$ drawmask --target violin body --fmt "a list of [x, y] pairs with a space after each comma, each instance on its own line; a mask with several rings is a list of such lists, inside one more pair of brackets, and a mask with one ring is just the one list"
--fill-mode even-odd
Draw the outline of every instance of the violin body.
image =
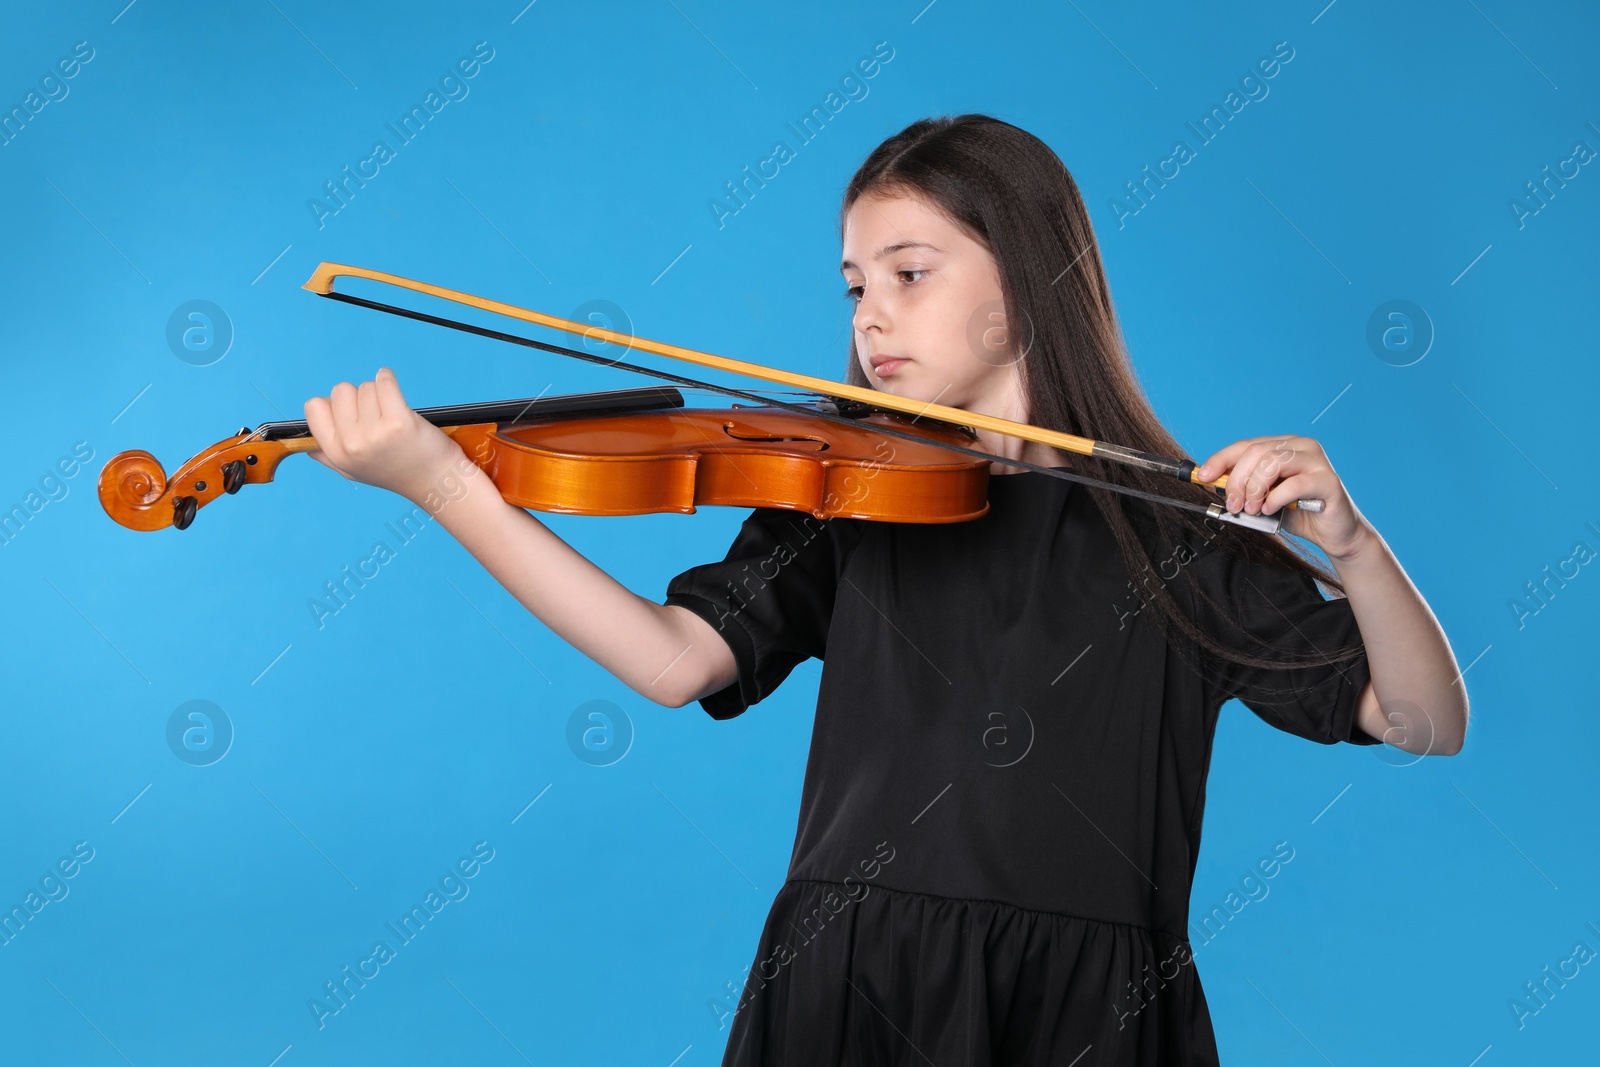
[[[819, 519], [842, 517], [894, 522], [937, 523], [968, 521], [986, 513], [990, 462], [954, 453], [941, 445], [971, 445], [976, 436], [970, 429], [860, 406], [850, 412], [854, 425], [777, 407], [685, 408], [678, 390], [660, 387], [417, 410], [450, 436], [514, 506], [558, 514], [629, 515], [664, 512], [694, 513], [699, 506], [774, 507], [806, 512]], [[138, 449], [117, 454], [102, 469], [97, 489], [110, 518], [133, 530], [186, 529], [200, 508], [247, 485], [270, 482], [285, 456], [317, 447], [304, 422], [283, 422], [247, 429], [204, 450], [168, 477], [154, 455]], [[929, 443], [885, 436], [875, 426], [913, 432]], [[838, 411], [837, 401], [823, 399], [828, 411]]]
[[907, 420], [885, 411], [866, 416], [860, 428], [840, 426], [781, 409], [737, 406], [731, 409], [688, 409], [667, 415], [598, 416], [504, 428], [482, 425], [457, 428], [452, 436], [490, 477], [510, 504], [543, 512], [591, 515], [630, 515], [661, 512], [693, 513], [699, 506], [774, 507], [808, 512], [818, 519], [841, 517], [898, 522], [933, 523], [967, 521], [987, 512], [988, 462], [955, 456], [935, 446], [893, 440], [871, 432], [872, 423], [906, 424]]

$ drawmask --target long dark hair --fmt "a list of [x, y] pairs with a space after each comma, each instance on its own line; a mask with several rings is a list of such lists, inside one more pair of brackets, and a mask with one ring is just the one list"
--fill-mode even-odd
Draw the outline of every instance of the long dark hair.
[[[1098, 245], [1077, 185], [1059, 157], [1042, 141], [1018, 127], [984, 114], [920, 119], [880, 144], [861, 165], [846, 188], [840, 214], [841, 241], [849, 210], [863, 194], [914, 195], [936, 207], [990, 249], [999, 270], [1010, 337], [1026, 334], [1028, 357], [1018, 361], [1031, 424], [1174, 458], [1186, 454], [1154, 413], [1133, 372], [1108, 289]], [[1186, 531], [1196, 541], [1249, 561], [1301, 572], [1343, 595], [1344, 587], [1329, 569], [1293, 551], [1278, 538], [1183, 509], [1160, 507], [1098, 487], [1078, 486], [1090, 494], [1114, 536], [1141, 600], [1153, 600], [1158, 627], [1170, 637], [1172, 624], [1213, 656], [1259, 667], [1338, 664], [1362, 654], [1361, 646], [1296, 659], [1262, 658], [1214, 640], [1181, 611], [1162, 580], [1152, 580], [1152, 549], [1166, 556]], [[1057, 450], [1073, 470], [1093, 478], [1207, 504], [1217, 502], [1213, 491], [1136, 468]], [[859, 365], [853, 332], [845, 376], [847, 384], [874, 388]], [[1184, 566], [1179, 571], [1199, 598], [1218, 606]], [[1146, 548], [1133, 520], [1155, 531], [1157, 544]]]

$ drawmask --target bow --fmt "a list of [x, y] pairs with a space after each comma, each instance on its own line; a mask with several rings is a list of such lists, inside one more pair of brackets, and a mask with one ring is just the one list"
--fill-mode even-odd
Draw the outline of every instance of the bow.
[[[1131, 448], [934, 403], [908, 400], [886, 393], [685, 348], [566, 319], [503, 302], [362, 267], [322, 262], [302, 287], [321, 296], [459, 330], [640, 373], [841, 422], [852, 422], [870, 409], [882, 409], [1029, 440], [1064, 451], [1131, 466], [1214, 489], [1221, 498], [1226, 494], [1227, 475], [1208, 482], [1196, 477], [1198, 467], [1192, 460], [1163, 457]], [[334, 291], [338, 278], [358, 278], [383, 283], [521, 321], [711, 368], [782, 384], [845, 402], [830, 413], [635, 365]], [[1202, 504], [1156, 494], [954, 444], [938, 443], [938, 447], [1202, 513], [1211, 518], [1275, 534], [1281, 529], [1282, 515], [1231, 514], [1221, 503]], [[1287, 505], [1313, 512], [1322, 511], [1321, 500], [1298, 500]], [[926, 437], [882, 427], [886, 434], [929, 444]]]

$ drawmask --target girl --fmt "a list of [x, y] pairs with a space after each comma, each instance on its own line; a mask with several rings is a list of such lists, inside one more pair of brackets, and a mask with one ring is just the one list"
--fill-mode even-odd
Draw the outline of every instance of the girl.
[[[825, 660], [791, 866], [768, 914], [732, 1025], [724, 1064], [1217, 1064], [1219, 1054], [1186, 933], [1211, 748], [1220, 705], [1236, 696], [1270, 725], [1320, 743], [1392, 744], [1414, 753], [1455, 754], [1463, 744], [1468, 704], [1451, 649], [1431, 612], [1312, 439], [1283, 433], [1237, 441], [1210, 456], [1199, 476], [1228, 479], [1228, 510], [1273, 514], [1295, 498], [1322, 498], [1323, 512], [1288, 511], [1284, 528], [1325, 552], [1331, 572], [1260, 532], [1002, 463], [991, 464], [988, 513], [968, 523], [896, 524], [754, 508], [724, 559], [674, 576], [661, 604], [625, 590], [481, 477], [437, 517], [535, 616], [642, 695], [673, 708], [695, 701], [720, 720], [763, 700], [806, 657]], [[1153, 413], [1127, 362], [1085, 206], [1070, 174], [1043, 141], [987, 115], [919, 120], [875, 149], [848, 185], [841, 214], [842, 272], [854, 315], [848, 382], [1175, 457], [1184, 453]], [[448, 437], [409, 410], [391, 371], [355, 388], [344, 382], [304, 407], [324, 464], [420, 502], [450, 471], [479, 472]], [[981, 447], [996, 455], [1209, 503], [1210, 490], [980, 430]], [[869, 468], [850, 492], [871, 493]], [[1316, 582], [1345, 595], [1324, 601]]]

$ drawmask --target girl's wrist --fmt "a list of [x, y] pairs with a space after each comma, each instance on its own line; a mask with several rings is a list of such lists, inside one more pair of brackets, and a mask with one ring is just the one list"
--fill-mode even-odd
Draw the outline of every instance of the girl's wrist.
[[1336, 551], [1326, 551], [1328, 558], [1337, 568], [1345, 568], [1356, 565], [1381, 545], [1381, 541], [1374, 527], [1363, 518], [1359, 518], [1356, 535], [1352, 538], [1348, 545]]
[[482, 470], [457, 446], [451, 442], [451, 454], [427, 466], [397, 491], [408, 500], [432, 514], [436, 513], [449, 503], [460, 498], [479, 482], [492, 484]]

